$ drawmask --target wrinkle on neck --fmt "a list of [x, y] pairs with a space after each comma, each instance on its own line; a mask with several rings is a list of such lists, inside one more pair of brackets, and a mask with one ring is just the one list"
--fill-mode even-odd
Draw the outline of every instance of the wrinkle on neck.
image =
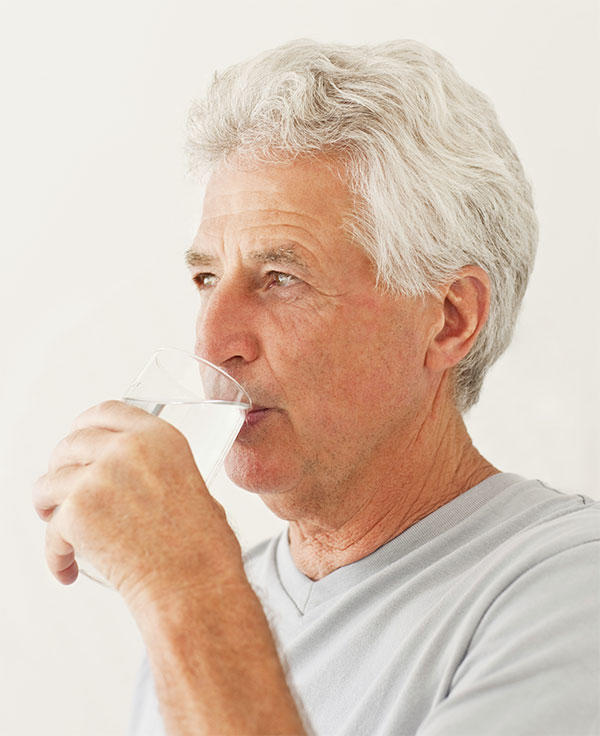
[[309, 519], [300, 517], [290, 522], [289, 538], [292, 556], [298, 569], [313, 580], [318, 580], [338, 568], [363, 558], [451, 500], [499, 471], [482, 457], [473, 445], [460, 414], [438, 393], [430, 409], [403, 446], [397, 446], [395, 452], [373, 468], [365, 468], [362, 479], [355, 479], [345, 488], [347, 503], [338, 504], [340, 512], [313, 516]]

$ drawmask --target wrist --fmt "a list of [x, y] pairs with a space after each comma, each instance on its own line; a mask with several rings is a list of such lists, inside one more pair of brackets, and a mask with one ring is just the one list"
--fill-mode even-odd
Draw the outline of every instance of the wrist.
[[216, 580], [209, 586], [194, 586], [154, 599], [143, 609], [137, 610], [137, 621], [145, 644], [164, 721], [168, 731], [186, 736], [198, 733], [303, 733], [302, 724], [287, 685], [270, 629], [259, 600], [245, 577], [241, 579]]
[[240, 563], [233, 565], [226, 570], [211, 568], [201, 571], [188, 569], [181, 571], [170, 569], [164, 572], [154, 572], [131, 584], [125, 583], [119, 591], [140, 629], [150, 628], [170, 622], [183, 622], [191, 616], [201, 615], [205, 609], [211, 611], [223, 605], [230, 599], [254, 594], [246, 577], [240, 558]]

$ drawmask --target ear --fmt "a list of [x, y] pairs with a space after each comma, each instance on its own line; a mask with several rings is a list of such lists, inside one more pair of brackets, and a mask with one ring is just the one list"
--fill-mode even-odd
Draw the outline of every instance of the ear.
[[490, 298], [490, 282], [487, 273], [479, 267], [471, 265], [463, 268], [455, 275], [452, 281], [445, 285], [439, 293], [440, 298], [438, 320], [425, 357], [425, 366], [435, 372], [441, 372], [454, 366], [468, 353], [488, 317]]

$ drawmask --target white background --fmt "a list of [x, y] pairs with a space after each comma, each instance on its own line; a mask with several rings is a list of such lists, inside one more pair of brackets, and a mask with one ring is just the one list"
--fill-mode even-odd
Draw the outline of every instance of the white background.
[[[0, 554], [3, 584], [0, 605], [0, 734], [108, 735], [125, 733], [132, 685], [142, 645], [119, 596], [84, 580], [64, 589], [51, 579], [43, 563], [43, 526], [30, 507], [30, 484], [43, 473], [51, 449], [81, 410], [107, 397], [118, 397], [156, 345], [192, 346], [195, 298], [182, 263], [199, 206], [194, 190], [185, 182], [182, 148], [185, 115], [190, 99], [200, 92], [214, 70], [292, 38], [307, 36], [320, 40], [359, 43], [406, 37], [422, 40], [448, 56], [465, 78], [491, 97], [533, 183], [541, 227], [539, 256], [513, 345], [490, 374], [480, 403], [467, 419], [476, 444], [499, 468], [544, 479], [560, 488], [600, 497], [598, 486], [597, 168], [598, 33], [596, 4], [588, 0], [388, 0], [265, 0], [231, 3], [106, 0], [22, 1], [3, 6], [0, 21], [1, 280], [2, 358], [0, 363], [2, 400]], [[246, 546], [279, 527], [256, 499], [222, 481], [219, 491]]]

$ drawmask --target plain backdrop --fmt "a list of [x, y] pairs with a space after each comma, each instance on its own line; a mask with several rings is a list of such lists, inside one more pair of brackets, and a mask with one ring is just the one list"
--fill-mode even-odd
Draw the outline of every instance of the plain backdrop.
[[[164, 0], [22, 1], [3, 5], [0, 21], [1, 301], [2, 512], [0, 519], [2, 594], [0, 601], [0, 733], [4, 735], [109, 736], [126, 732], [132, 687], [143, 646], [120, 597], [84, 579], [65, 589], [50, 577], [43, 560], [43, 525], [30, 508], [30, 484], [45, 471], [49, 453], [79, 412], [105, 398], [118, 396], [157, 345], [192, 348], [196, 298], [182, 261], [200, 206], [196, 190], [185, 180], [182, 147], [189, 100], [201, 92], [214, 70], [296, 37], [355, 43], [414, 37], [445, 53], [464, 77], [491, 97], [533, 183], [541, 229], [539, 255], [512, 346], [489, 374], [480, 403], [467, 418], [476, 445], [498, 468], [544, 479], [558, 488], [599, 497], [598, 484], [598, 189], [597, 94], [599, 82], [597, 8], [591, 0], [328, 0], [216, 3]], [[217, 490], [245, 547], [281, 528], [257, 500], [220, 478]]]

